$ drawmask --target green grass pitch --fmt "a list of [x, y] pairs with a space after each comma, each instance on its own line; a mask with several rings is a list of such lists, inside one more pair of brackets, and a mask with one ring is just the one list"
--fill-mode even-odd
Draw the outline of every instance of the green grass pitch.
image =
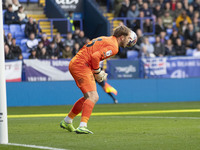
[[[196, 111], [183, 112], [159, 113], [152, 113], [116, 115], [92, 115], [89, 121], [88, 128], [95, 133], [92, 135], [78, 135], [75, 133], [71, 133], [64, 130], [59, 127], [59, 123], [65, 116], [55, 117], [30, 117], [18, 118], [8, 117], [9, 143], [15, 143], [50, 147], [74, 150], [200, 150], [200, 111]], [[104, 112], [117, 112], [140, 111], [174, 110], [196, 110], [200, 109], [200, 102], [180, 102], [176, 103], [154, 103], [120, 104], [116, 104], [96, 105], [93, 112], [98, 114]], [[8, 107], [8, 116], [14, 115], [41, 114], [61, 114], [68, 113], [72, 106], [44, 106], [42, 107]], [[31, 148], [5, 145], [0, 145], [0, 150], [25, 150], [34, 149], [36, 148]], [[77, 116], [74, 121], [74, 126], [78, 127], [81, 116]]]

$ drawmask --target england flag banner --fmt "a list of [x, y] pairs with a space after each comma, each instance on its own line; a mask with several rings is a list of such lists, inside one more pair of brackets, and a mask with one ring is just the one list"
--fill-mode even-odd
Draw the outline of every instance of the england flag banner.
[[5, 72], [6, 82], [19, 82], [21, 81], [22, 73], [22, 61], [14, 61], [10, 62], [5, 62]]
[[36, 60], [24, 60], [25, 78], [26, 81], [58, 81], [69, 80], [73, 80], [73, 78], [70, 73], [68, 69], [69, 64], [70, 60], [40, 60], [34, 59]]

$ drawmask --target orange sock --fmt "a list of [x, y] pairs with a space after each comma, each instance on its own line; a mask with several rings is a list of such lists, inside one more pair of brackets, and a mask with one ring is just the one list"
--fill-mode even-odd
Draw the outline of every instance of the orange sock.
[[93, 109], [94, 105], [95, 105], [91, 100], [87, 99], [88, 100], [84, 100], [86, 101], [84, 102], [82, 111], [81, 122], [83, 122], [87, 123], [89, 119]]
[[74, 119], [75, 115], [76, 116], [82, 111], [83, 105], [85, 101], [84, 97], [81, 98], [77, 101], [76, 102], [71, 110], [68, 115], [71, 119]]

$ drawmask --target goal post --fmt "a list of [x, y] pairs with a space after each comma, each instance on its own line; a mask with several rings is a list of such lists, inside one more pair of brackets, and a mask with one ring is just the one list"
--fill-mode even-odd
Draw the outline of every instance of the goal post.
[[3, 17], [2, 4], [2, 0], [0, 0], [0, 144], [7, 144], [8, 142], [8, 134], [7, 117], [7, 107], [6, 90], [5, 71], [5, 65], [4, 48], [3, 25]]

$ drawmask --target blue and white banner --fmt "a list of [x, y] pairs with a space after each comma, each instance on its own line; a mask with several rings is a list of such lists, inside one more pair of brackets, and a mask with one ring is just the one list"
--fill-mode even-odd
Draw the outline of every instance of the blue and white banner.
[[114, 79], [120, 79], [135, 78], [139, 78], [139, 62], [140, 61], [136, 60], [120, 59], [118, 60], [111, 60], [107, 61], [107, 72], [109, 76], [109, 78]]
[[[145, 75], [150, 78], [183, 78], [196, 77], [200, 77], [200, 58], [186, 57], [170, 57], [168, 58], [156, 58], [142, 59], [144, 65]], [[152, 62], [156, 62], [156, 63], [152, 63]], [[158, 61], [160, 63], [157, 63]]]
[[51, 81], [68, 80], [73, 80], [73, 78], [70, 73], [68, 69], [69, 64], [70, 60], [38, 60], [34, 59], [36, 60], [24, 60], [25, 78], [26, 81]]

